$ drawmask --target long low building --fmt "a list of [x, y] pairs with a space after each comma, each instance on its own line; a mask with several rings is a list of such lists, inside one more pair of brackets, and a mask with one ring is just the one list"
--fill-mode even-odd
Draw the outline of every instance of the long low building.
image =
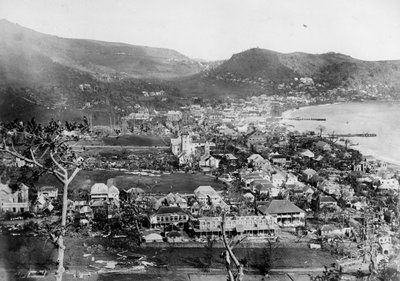
[[[228, 236], [237, 235], [262, 236], [269, 236], [274, 235], [279, 228], [270, 215], [263, 215], [261, 216], [253, 215], [251, 216], [227, 216], [225, 219], [225, 231]], [[201, 217], [194, 221], [193, 222], [193, 230], [197, 236], [209, 236], [214, 235], [218, 236], [222, 235], [221, 228], [222, 217], [219, 216], [215, 217]]]

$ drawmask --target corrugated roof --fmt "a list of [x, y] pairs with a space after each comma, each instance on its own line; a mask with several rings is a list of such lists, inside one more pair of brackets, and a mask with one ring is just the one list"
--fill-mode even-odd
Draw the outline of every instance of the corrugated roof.
[[158, 215], [163, 214], [177, 213], [178, 214], [187, 214], [179, 207], [173, 207], [163, 206], [159, 208], [157, 212]]
[[293, 213], [304, 213], [304, 211], [291, 202], [287, 200], [272, 200], [263, 205], [259, 206], [258, 207], [259, 210], [264, 213], [272, 214]]

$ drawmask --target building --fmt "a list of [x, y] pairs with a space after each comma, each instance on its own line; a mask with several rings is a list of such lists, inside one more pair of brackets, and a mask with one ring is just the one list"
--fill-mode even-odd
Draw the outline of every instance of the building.
[[181, 120], [182, 118], [182, 112], [180, 111], [168, 111], [166, 114], [167, 121], [172, 122], [176, 122]]
[[[279, 228], [274, 221], [274, 219], [269, 215], [264, 215], [258, 216], [252, 215], [254, 216], [225, 216], [225, 233], [229, 236], [239, 235], [254, 236], [273, 236]], [[194, 231], [197, 236], [222, 236], [221, 229], [222, 216], [216, 217], [201, 217], [193, 222], [193, 227]]]
[[219, 193], [216, 192], [215, 189], [210, 186], [199, 186], [198, 188], [194, 190], [194, 194], [198, 202], [201, 203], [205, 204], [209, 202], [212, 203], [216, 203], [216, 204], [223, 200]]
[[288, 173], [286, 177], [286, 185], [297, 185], [299, 183], [298, 180], [297, 176], [296, 176], [293, 174], [292, 173]]
[[350, 227], [341, 227], [330, 224], [325, 224], [327, 225], [323, 225], [319, 230], [319, 234], [323, 237], [344, 236], [350, 236], [352, 232], [352, 228]]
[[40, 197], [51, 199], [56, 199], [58, 195], [58, 188], [54, 186], [44, 186], [39, 189], [37, 196]]
[[287, 200], [272, 200], [264, 204], [261, 204], [257, 207], [261, 214], [267, 214], [271, 215], [279, 226], [286, 227], [305, 226], [305, 211], [304, 211], [295, 205], [291, 202]]
[[179, 207], [178, 207], [161, 206], [157, 211], [156, 213], [152, 214], [149, 218], [151, 227], [153, 228], [158, 227], [164, 227], [169, 225], [173, 225], [181, 227], [183, 227], [185, 223], [187, 223], [189, 219], [189, 215], [183, 210]]
[[22, 212], [29, 211], [29, 204], [28, 193], [29, 189], [25, 184], [20, 184], [18, 190], [14, 191], [10, 188], [8, 184], [4, 184], [0, 182], [0, 202], [1, 212], [7, 212], [18, 213]]
[[389, 179], [380, 179], [379, 182], [379, 186], [376, 188], [379, 190], [393, 190], [398, 191], [400, 188], [399, 181], [395, 178], [391, 178]]
[[252, 145], [256, 144], [265, 143], [266, 141], [266, 135], [263, 133], [259, 131], [254, 131], [256, 132], [253, 132], [247, 137], [247, 141], [248, 145]]
[[163, 242], [163, 237], [158, 233], [150, 233], [148, 234], [143, 236], [143, 238], [146, 244], [147, 243], [153, 243], [158, 242], [156, 243]]
[[271, 179], [272, 184], [276, 187], [280, 187], [284, 185], [285, 181], [285, 178], [281, 173], [277, 172], [279, 173], [272, 174]]
[[314, 158], [315, 154], [314, 156], [314, 153], [307, 149], [299, 153], [300, 156], [311, 158]]
[[329, 196], [325, 196], [321, 195], [320, 197], [319, 195], [319, 208], [327, 207], [331, 207], [333, 208], [337, 207], [337, 202], [333, 197]]
[[306, 169], [302, 172], [303, 180], [306, 181], [306, 182], [311, 180], [317, 173], [315, 170], [309, 168], [307, 169]]
[[315, 144], [316, 146], [316, 147], [325, 151], [329, 151], [331, 150], [331, 146], [327, 143], [323, 141], [319, 141]]
[[200, 168], [204, 171], [207, 171], [213, 169], [217, 169], [219, 166], [220, 160], [216, 158], [209, 154], [205, 154], [200, 158], [199, 163]]
[[113, 202], [119, 205], [119, 196], [120, 192], [119, 192], [118, 188], [113, 185], [107, 186], [106, 184], [102, 183], [96, 183], [91, 187], [90, 198], [92, 204], [96, 201], [104, 201]]
[[215, 147], [215, 144], [211, 142], [199, 142], [193, 141], [193, 135], [189, 134], [183, 134], [176, 138], [171, 138], [171, 148], [172, 152], [178, 159], [180, 165], [192, 164], [196, 152], [200, 147], [204, 147], [204, 155], [209, 155], [212, 147]]

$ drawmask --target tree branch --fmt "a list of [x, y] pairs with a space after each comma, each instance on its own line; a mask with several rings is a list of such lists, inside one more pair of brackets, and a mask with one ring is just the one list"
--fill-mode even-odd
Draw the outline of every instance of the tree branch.
[[76, 167], [72, 174], [68, 179], [68, 184], [71, 182], [80, 170], [80, 168], [78, 167]]
[[62, 172], [63, 176], [67, 175], [67, 171], [64, 167], [63, 168], [57, 160], [55, 160], [53, 153], [54, 152], [50, 152], [50, 156], [52, 160], [56, 165]]

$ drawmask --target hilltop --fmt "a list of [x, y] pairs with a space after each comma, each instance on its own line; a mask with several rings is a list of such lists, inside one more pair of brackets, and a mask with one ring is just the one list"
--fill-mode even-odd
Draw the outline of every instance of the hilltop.
[[277, 94], [281, 85], [293, 83], [301, 78], [311, 78], [314, 83], [322, 85], [324, 89], [333, 89], [339, 87], [349, 87], [355, 90], [362, 90], [365, 85], [383, 85], [389, 89], [395, 90], [400, 88], [400, 61], [363, 61], [338, 53], [315, 54], [299, 53], [292, 53], [286, 54], [258, 48], [254, 48], [234, 55], [228, 60], [211, 70], [182, 79], [178, 82], [185, 93], [196, 95], [207, 93], [211, 95], [233, 95], [246, 96], [256, 94]]

